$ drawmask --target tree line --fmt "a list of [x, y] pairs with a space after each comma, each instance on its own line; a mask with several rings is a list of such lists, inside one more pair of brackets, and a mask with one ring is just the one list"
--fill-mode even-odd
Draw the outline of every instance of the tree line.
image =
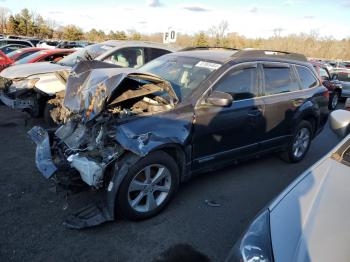
[[[308, 34], [302, 33], [285, 36], [281, 36], [281, 31], [277, 28], [273, 31], [274, 35], [268, 38], [248, 38], [237, 33], [228, 31], [229, 27], [227, 21], [223, 21], [217, 25], [211, 27], [206, 31], [202, 31], [193, 35], [179, 33], [177, 39], [176, 45], [180, 47], [201, 46], [207, 46], [233, 48], [241, 49], [244, 48], [253, 48], [294, 52], [302, 53], [309, 57], [317, 58], [350, 60], [350, 38], [346, 38], [339, 40], [329, 37], [320, 37], [316, 30]], [[27, 9], [22, 10], [16, 14], [11, 14], [10, 10], [0, 6], [0, 34], [16, 35], [46, 39], [59, 39], [71, 41], [84, 40], [92, 42], [99, 42], [107, 40], [141, 40], [157, 42], [162, 42], [163, 33], [142, 34], [134, 30], [130, 30], [126, 31], [120, 30], [111, 31], [107, 33], [102, 30], [95, 29], [85, 32], [76, 25], [69, 25], [63, 26], [50, 19], [44, 19], [41, 15]]]

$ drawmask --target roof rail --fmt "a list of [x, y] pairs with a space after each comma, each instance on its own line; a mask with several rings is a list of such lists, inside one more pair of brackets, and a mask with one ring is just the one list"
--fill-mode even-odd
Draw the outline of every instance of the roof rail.
[[252, 50], [242, 50], [231, 56], [237, 58], [246, 57], [273, 57], [284, 58], [306, 62], [307, 58], [303, 54], [274, 50], [259, 50], [256, 49]]
[[204, 46], [197, 46], [193, 47], [189, 47], [178, 50], [179, 51], [185, 51], [202, 50], [207, 50], [220, 49], [236, 51], [239, 51], [240, 49], [225, 47], [220, 47]]

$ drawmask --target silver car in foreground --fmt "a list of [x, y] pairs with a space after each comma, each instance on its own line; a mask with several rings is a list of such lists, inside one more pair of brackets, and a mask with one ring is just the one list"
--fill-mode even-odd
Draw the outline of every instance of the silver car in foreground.
[[[267, 208], [260, 213], [250, 225], [245, 233], [230, 252], [227, 261], [243, 261], [283, 262], [300, 261], [304, 262], [315, 261], [319, 262], [326, 261], [350, 261], [350, 221], [349, 217], [350, 213], [349, 205], [350, 199], [350, 134], [338, 144], [338, 146], [301, 175], [276, 198]], [[330, 114], [330, 124], [333, 131], [342, 137], [349, 133], [350, 125], [350, 111], [336, 110]]]

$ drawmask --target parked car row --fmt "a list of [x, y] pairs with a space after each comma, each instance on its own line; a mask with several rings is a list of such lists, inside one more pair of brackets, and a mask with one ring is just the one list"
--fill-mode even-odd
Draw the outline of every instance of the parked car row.
[[350, 97], [350, 69], [346, 68], [345, 66], [336, 70], [330, 70], [325, 62], [312, 60], [309, 62], [314, 65], [315, 69], [319, 76], [322, 80], [323, 84], [330, 92], [329, 107], [330, 110], [334, 110], [337, 105], [339, 100], [343, 100], [346, 98]]
[[[64, 223], [67, 228], [77, 229], [94, 226], [113, 220], [119, 215], [131, 220], [141, 220], [155, 216], [170, 203], [181, 183], [190, 179], [193, 175], [268, 153], [278, 153], [285, 162], [294, 163], [301, 161], [307, 153], [312, 141], [324, 128], [330, 110], [336, 109], [339, 98], [350, 96], [349, 75], [346, 70], [332, 74], [323, 63], [307, 61], [305, 56], [288, 52], [259, 50], [240, 50], [213, 48], [192, 48], [176, 51], [160, 44], [135, 41], [107, 41], [102, 43], [89, 45], [55, 62], [24, 64], [18, 62], [1, 72], [0, 99], [10, 108], [27, 110], [34, 116], [44, 115], [51, 128], [34, 127], [27, 133], [36, 145], [35, 162], [40, 173], [66, 190], [81, 191], [93, 188], [104, 195], [103, 200], [91, 199], [91, 204], [68, 217]], [[269, 261], [324, 260], [329, 257], [327, 251], [319, 246], [330, 246], [336, 250], [336, 260], [343, 261], [348, 257], [345, 251], [349, 238], [337, 224], [347, 225], [346, 198], [339, 198], [339, 194], [346, 196], [347, 188], [339, 186], [339, 181], [347, 182], [348, 137], [342, 144], [300, 176], [255, 219], [234, 247], [227, 261]], [[343, 136], [350, 131], [350, 112], [337, 110], [332, 113], [331, 124], [336, 133]], [[51, 49], [29, 54], [22, 59], [32, 61], [31, 56], [69, 50]], [[344, 241], [326, 240], [320, 236], [329, 235], [334, 228]]]

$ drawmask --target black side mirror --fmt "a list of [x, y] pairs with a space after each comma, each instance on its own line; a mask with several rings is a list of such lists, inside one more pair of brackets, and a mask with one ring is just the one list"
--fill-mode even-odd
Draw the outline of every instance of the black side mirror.
[[322, 78], [323, 81], [330, 81], [332, 79], [328, 78], [330, 77], [324, 76]]
[[206, 101], [206, 102], [215, 106], [226, 107], [230, 106], [231, 105], [233, 101], [233, 97], [229, 94], [224, 92], [214, 91], [214, 92], [210, 94]]

